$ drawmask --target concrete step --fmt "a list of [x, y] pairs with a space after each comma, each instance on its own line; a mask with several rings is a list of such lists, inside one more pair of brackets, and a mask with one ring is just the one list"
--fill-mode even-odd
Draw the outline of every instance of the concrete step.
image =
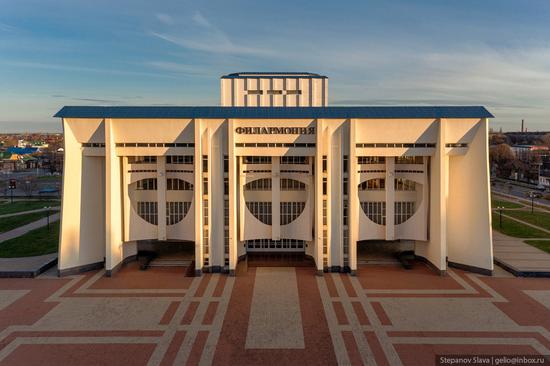
[[191, 265], [192, 260], [172, 259], [155, 259], [150, 262], [148, 266], [151, 267], [187, 267]]

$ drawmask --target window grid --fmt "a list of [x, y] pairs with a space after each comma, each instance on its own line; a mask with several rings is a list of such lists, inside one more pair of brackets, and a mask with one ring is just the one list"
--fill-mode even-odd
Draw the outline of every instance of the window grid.
[[399, 156], [395, 158], [395, 164], [423, 164], [423, 157], [421, 156]]
[[307, 156], [283, 156], [282, 155], [280, 164], [298, 164], [302, 165], [310, 163], [309, 162], [309, 160]]
[[263, 179], [258, 179], [245, 184], [244, 189], [246, 191], [271, 191], [272, 189], [272, 179], [270, 178], [261, 178]]
[[305, 247], [305, 241], [301, 240], [293, 239], [283, 239], [279, 240], [263, 239], [257, 239], [253, 240], [248, 240], [244, 242], [248, 250], [267, 250], [272, 249], [303, 250]]
[[154, 156], [128, 156], [128, 163], [131, 164], [149, 164], [156, 163], [158, 157]]
[[167, 182], [167, 190], [175, 190], [188, 191], [192, 191], [193, 189], [193, 184], [183, 180], [175, 178], [168, 178], [166, 182]]
[[143, 179], [136, 182], [136, 189], [139, 190], [157, 190], [157, 178], [146, 178], [148, 179]]
[[359, 156], [358, 158], [357, 156], [358, 164], [384, 164], [385, 162], [385, 157], [373, 156]]
[[261, 222], [267, 225], [272, 225], [272, 202], [246, 202], [246, 205], [251, 214]]
[[369, 219], [374, 222], [380, 225], [386, 225], [386, 202], [361, 202], [362, 209]]
[[415, 202], [395, 202], [395, 212], [394, 217], [395, 221], [395, 225], [398, 225], [403, 223], [413, 216], [415, 211]]
[[358, 186], [359, 191], [369, 191], [384, 190], [385, 188], [385, 178], [374, 178], [376, 179], [371, 179], [363, 182], [359, 184], [359, 188]]
[[292, 179], [291, 179], [284, 178], [280, 179], [280, 190], [283, 191], [305, 191], [306, 187], [305, 183]]
[[166, 158], [166, 163], [169, 164], [193, 164], [194, 158], [192, 155], [167, 155]]
[[305, 202], [280, 202], [280, 225], [285, 225], [289, 224], [295, 220], [300, 216], [303, 211], [305, 207]]
[[186, 216], [189, 211], [192, 202], [167, 202], [166, 209], [166, 225], [172, 225], [176, 224], [182, 220]]
[[244, 160], [243, 163], [246, 164], [271, 164], [272, 160], [271, 161], [271, 157], [255, 156], [244, 156], [243, 159]]
[[154, 225], [158, 225], [158, 202], [145, 202], [137, 201], [137, 212], [140, 217], [149, 223]]
[[402, 178], [396, 178], [395, 181], [395, 191], [415, 191], [416, 189], [416, 184], [414, 181]]

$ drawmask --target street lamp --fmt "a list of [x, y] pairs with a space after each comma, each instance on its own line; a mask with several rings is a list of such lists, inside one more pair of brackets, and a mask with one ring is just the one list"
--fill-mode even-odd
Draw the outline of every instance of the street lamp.
[[535, 193], [530, 191], [529, 196], [531, 199], [531, 214], [535, 213], [534, 212], [534, 203]]
[[50, 212], [51, 206], [47, 206], [43, 208], [46, 209], [47, 209], [47, 226], [49, 232], [50, 230]]
[[498, 206], [497, 209], [499, 213], [499, 228], [502, 229], [502, 210], [505, 208], [501, 206]]

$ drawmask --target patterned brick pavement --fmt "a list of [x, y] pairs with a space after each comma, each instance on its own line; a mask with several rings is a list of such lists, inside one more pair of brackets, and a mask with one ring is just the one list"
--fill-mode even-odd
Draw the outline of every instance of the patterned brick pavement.
[[[408, 272], [396, 266], [367, 266], [360, 268], [356, 277], [340, 274], [316, 276], [313, 268], [252, 268], [236, 278], [212, 273], [199, 278], [184, 277], [185, 268], [154, 268], [140, 272], [135, 264], [126, 265], [114, 278], [103, 277], [103, 270], [60, 279], [46, 274], [36, 279], [0, 279], [0, 365], [119, 365], [185, 365], [270, 365], [274, 364], [327, 365], [337, 364], [434, 365], [435, 354], [550, 354], [550, 279], [511, 277], [504, 273], [491, 277], [451, 270], [446, 277], [438, 277], [420, 262]], [[281, 326], [292, 322], [301, 322], [300, 326]]]

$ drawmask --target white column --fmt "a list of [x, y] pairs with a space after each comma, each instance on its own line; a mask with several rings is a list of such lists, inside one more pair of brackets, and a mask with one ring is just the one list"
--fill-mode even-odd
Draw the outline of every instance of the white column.
[[445, 129], [446, 121], [442, 119], [438, 121], [439, 129], [435, 153], [431, 160], [430, 170], [429, 225], [429, 238], [427, 242], [416, 241], [415, 246], [415, 253], [427, 259], [438, 270], [443, 274], [446, 270], [447, 243], [446, 242], [446, 189], [448, 177], [448, 159], [445, 148]]
[[357, 139], [356, 128], [356, 120], [352, 119], [350, 122], [350, 140], [349, 144], [350, 148], [349, 155], [349, 210], [348, 214], [349, 236], [349, 261], [351, 273], [355, 275], [357, 268], [357, 242], [359, 226], [358, 222], [359, 218], [359, 207], [358, 184], [358, 172], [356, 148]]
[[386, 195], [385, 199], [386, 203], [386, 227], [385, 240], [395, 240], [394, 210], [395, 212], [395, 189], [394, 185], [395, 173], [395, 157], [386, 157], [386, 166], [385, 189]]
[[195, 269], [196, 275], [200, 275], [202, 273], [203, 261], [203, 249], [202, 245], [203, 231], [203, 202], [202, 198], [203, 194], [202, 173], [202, 128], [200, 119], [194, 119], [194, 141], [195, 145], [194, 154], [194, 163], [195, 179], [194, 183], [195, 231]]
[[449, 159], [449, 188], [447, 214], [447, 233], [448, 259], [450, 263], [469, 266], [474, 270], [487, 273], [493, 270], [493, 255], [491, 221], [490, 184], [488, 149], [488, 119], [483, 119], [471, 126], [473, 135], [465, 154], [452, 156]]
[[272, 240], [281, 240], [280, 229], [280, 158], [273, 156], [272, 159], [272, 227]]
[[64, 144], [64, 149], [65, 153], [64, 162], [64, 173], [62, 177], [62, 186], [61, 219], [60, 248], [59, 253], [58, 266], [60, 273], [69, 268], [87, 264], [80, 261], [81, 243], [80, 237], [81, 223], [81, 211], [82, 175], [80, 171], [83, 165], [82, 150], [81, 146], [72, 130], [68, 121], [63, 118]]
[[157, 233], [158, 239], [163, 241], [167, 239], [166, 222], [166, 209], [167, 205], [166, 200], [166, 173], [165, 156], [157, 156], [157, 187], [158, 221], [158, 226]]
[[322, 211], [323, 207], [322, 184], [323, 173], [322, 169], [323, 143], [323, 120], [316, 120], [316, 148], [315, 163], [314, 180], [313, 178], [315, 197], [314, 205], [315, 209], [314, 212], [315, 218], [314, 222], [315, 228], [315, 235], [313, 239], [315, 247], [314, 257], [318, 273], [323, 273], [323, 222]]
[[106, 195], [106, 261], [105, 266], [108, 276], [112, 275], [117, 269], [123, 258], [122, 245], [123, 240], [122, 205], [121, 178], [121, 158], [116, 155], [113, 125], [114, 121], [110, 119], [105, 119], [105, 139]]
[[238, 242], [238, 233], [237, 228], [238, 218], [237, 201], [238, 203], [237, 190], [237, 173], [238, 175], [237, 166], [237, 160], [238, 158], [235, 154], [234, 131], [234, 124], [231, 118], [228, 122], [228, 151], [229, 167], [228, 171], [229, 183], [229, 267], [230, 275], [234, 275], [238, 259], [238, 250], [237, 246]]

